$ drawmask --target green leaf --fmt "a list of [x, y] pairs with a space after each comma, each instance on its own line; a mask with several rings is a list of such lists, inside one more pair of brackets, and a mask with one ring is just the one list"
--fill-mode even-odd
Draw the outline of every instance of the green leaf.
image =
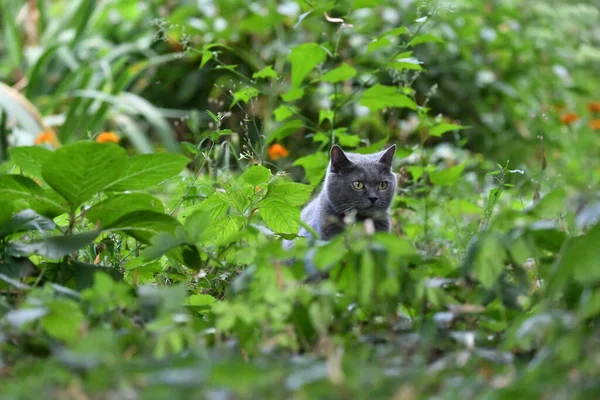
[[312, 187], [304, 184], [287, 181], [282, 182], [275, 182], [269, 185], [267, 194], [261, 202], [261, 204], [273, 201], [281, 202], [295, 206], [301, 206], [309, 199], [312, 193]]
[[266, 142], [269, 144], [275, 141], [281, 140], [289, 136], [297, 131], [304, 126], [302, 121], [298, 120], [291, 120], [285, 122], [271, 133], [267, 138]]
[[373, 256], [370, 251], [364, 251], [362, 255], [360, 266], [360, 271], [359, 300], [361, 305], [366, 306], [370, 305], [373, 297], [374, 292], [375, 280], [375, 264]]
[[324, 176], [329, 162], [328, 156], [322, 152], [319, 152], [300, 158], [295, 161], [293, 165], [296, 166], [301, 166], [305, 170], [305, 174], [306, 178], [311, 186], [315, 186], [320, 183]]
[[35, 177], [41, 177], [42, 164], [52, 155], [52, 151], [39, 146], [23, 146], [19, 147], [12, 147], [9, 152], [12, 160], [20, 167], [23, 172]]
[[287, 102], [291, 102], [299, 99], [303, 97], [305, 93], [303, 89], [298, 87], [294, 87], [284, 94], [280, 95], [282, 99]]
[[404, 26], [400, 26], [400, 27], [395, 28], [383, 33], [380, 37], [391, 36], [398, 36], [409, 33], [409, 32], [408, 28]]
[[319, 44], [315, 43], [304, 43], [294, 48], [288, 56], [287, 59], [291, 62], [292, 68], [292, 85], [295, 87], [299, 87], [302, 83], [303, 79], [320, 63], [325, 61], [327, 54]]
[[383, 37], [379, 37], [370, 42], [367, 48], [367, 54], [368, 54], [381, 48], [389, 48], [391, 45], [391, 41], [389, 38]]
[[269, 182], [271, 175], [270, 169], [264, 167], [260, 165], [254, 165], [249, 168], [242, 176], [243, 180], [248, 183], [255, 187], [265, 183]]
[[102, 144], [94, 142], [86, 141], [66, 145], [55, 151], [42, 166], [42, 175], [45, 181], [71, 204], [71, 208], [74, 209], [97, 194], [101, 192], [121, 176], [127, 162], [126, 154], [124, 149], [112, 143]]
[[99, 231], [90, 231], [72, 235], [53, 236], [41, 239], [32, 240], [28, 242], [11, 242], [8, 247], [8, 250], [11, 255], [18, 257], [23, 257], [33, 255], [38, 255], [55, 260], [74, 252], [93, 242], [99, 234]]
[[13, 215], [9, 223], [5, 225], [0, 226], [0, 237], [10, 234], [32, 230], [40, 232], [53, 230], [56, 226], [53, 220], [42, 216], [30, 209], [27, 209]]
[[398, 71], [409, 70], [415, 70], [420, 71], [424, 69], [421, 66], [422, 62], [417, 59], [413, 57], [406, 58], [400, 58], [388, 64], [387, 66], [394, 69]]
[[332, 123], [335, 116], [335, 112], [332, 110], [323, 109], [319, 111], [319, 122], [317, 123], [321, 124], [324, 120], [328, 120]]
[[150, 238], [150, 243], [146, 249], [141, 253], [141, 257], [147, 260], [157, 259], [161, 257], [173, 249], [179, 246], [188, 243], [186, 239], [180, 235], [173, 236], [172, 234], [165, 232], [159, 232]]
[[277, 233], [288, 234], [293, 234], [298, 233], [300, 217], [300, 210], [296, 207], [289, 204], [283, 201], [272, 199], [268, 201], [262, 201], [259, 205], [260, 215], [270, 229]]
[[432, 136], [434, 136], [438, 137], [442, 135], [447, 132], [452, 131], [464, 129], [466, 129], [469, 127], [456, 124], [439, 124], [430, 130], [429, 133]]
[[258, 96], [259, 92], [257, 88], [251, 87], [247, 87], [233, 93], [233, 99], [231, 104], [230, 109], [238, 103], [241, 102], [248, 104], [250, 100]]
[[186, 166], [189, 162], [188, 158], [179, 154], [163, 153], [161, 154], [142, 154], [131, 157], [128, 164], [124, 169], [124, 173], [108, 186], [105, 190], [115, 191], [136, 190], [145, 189], [156, 185], [179, 174]]
[[466, 165], [465, 163], [452, 167], [448, 168], [444, 170], [438, 171], [433, 171], [428, 174], [430, 178], [432, 183], [436, 185], [449, 186], [453, 185], [458, 182], [461, 176], [463, 170]]
[[213, 305], [217, 300], [212, 296], [205, 294], [196, 294], [189, 296], [186, 303], [192, 306], [201, 307], [208, 307]]
[[344, 63], [342, 65], [328, 72], [321, 77], [321, 81], [334, 83], [338, 82], [345, 81], [355, 76], [357, 72], [355, 68]]
[[186, 219], [184, 225], [185, 232], [190, 242], [195, 243], [201, 242], [205, 238], [204, 234], [208, 228], [212, 225], [212, 221], [213, 219], [209, 211], [205, 210], [199, 209], [190, 214]]
[[444, 43], [446, 42], [442, 39], [430, 34], [424, 34], [416, 36], [408, 43], [409, 48], [410, 47], [415, 46], [419, 44], [430, 42], [440, 43]]
[[41, 320], [41, 326], [50, 336], [69, 343], [75, 342], [79, 336], [81, 326], [84, 322], [85, 318], [77, 302], [71, 299], [65, 298], [57, 298], [48, 303], [48, 312]]
[[31, 179], [20, 175], [0, 175], [0, 197], [3, 201], [28, 200], [32, 208], [39, 212], [40, 210], [50, 208], [60, 210], [67, 213], [68, 209], [46, 192]]
[[100, 222], [101, 226], [108, 226], [123, 216], [131, 212], [142, 210], [148, 210], [163, 213], [164, 207], [161, 201], [155, 197], [144, 193], [123, 193], [108, 198], [92, 206], [86, 213], [86, 218], [93, 224]]
[[487, 235], [485, 237], [481, 238], [478, 244], [478, 251], [474, 261], [474, 271], [478, 279], [484, 287], [489, 289], [494, 286], [498, 278], [504, 269], [504, 264], [505, 252], [500, 241], [495, 236]]
[[255, 79], [278, 78], [278, 74], [276, 72], [272, 67], [273, 66], [266, 66], [266, 67], [257, 72], [253, 73], [252, 78]]
[[277, 122], [280, 122], [292, 116], [296, 113], [298, 112], [298, 111], [297, 107], [285, 104], [283, 104], [273, 111], [273, 113]]
[[122, 231], [133, 237], [141, 242], [146, 243], [150, 243], [150, 238], [159, 232], [163, 232], [174, 233], [177, 227], [182, 225], [174, 218], [165, 214], [148, 210], [142, 210], [129, 213], [121, 217], [103, 229], [107, 231]]
[[387, 86], [376, 84], [365, 91], [359, 103], [367, 107], [372, 111], [375, 112], [388, 107], [408, 108], [413, 110], [417, 110], [417, 105], [410, 98], [403, 94], [399, 93], [397, 87]]
[[3, 9], [2, 15], [3, 17], [3, 24], [4, 37], [3, 44], [4, 52], [8, 54], [8, 58], [5, 62], [10, 61], [11, 67], [14, 68], [19, 67], [21, 63], [23, 54], [22, 51], [22, 39], [17, 26], [17, 20], [15, 17], [15, 12], [19, 8], [10, 7], [10, 2], [7, 0], [3, 0], [1, 4]]
[[600, 281], [600, 268], [598, 268], [598, 263], [600, 259], [600, 223], [598, 223], [587, 232], [582, 235], [572, 239], [569, 243], [560, 260], [557, 270], [559, 274], [572, 275], [579, 283], [584, 284], [592, 285]]

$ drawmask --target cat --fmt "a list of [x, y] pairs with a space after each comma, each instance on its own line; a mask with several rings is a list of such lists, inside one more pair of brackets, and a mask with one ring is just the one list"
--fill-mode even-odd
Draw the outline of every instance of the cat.
[[[327, 241], [343, 231], [346, 217], [353, 216], [358, 221], [372, 219], [375, 231], [391, 231], [391, 224], [390, 207], [395, 194], [397, 181], [396, 175], [392, 171], [392, 163], [396, 149], [396, 144], [380, 152], [366, 155], [350, 153], [346, 153], [337, 145], [333, 145], [330, 151], [330, 161], [327, 169], [323, 188], [319, 195], [304, 208], [301, 214], [301, 219], [320, 235], [321, 240]], [[305, 228], [301, 228], [298, 235], [307, 237], [311, 235]], [[286, 241], [285, 248], [291, 247], [291, 241]]]

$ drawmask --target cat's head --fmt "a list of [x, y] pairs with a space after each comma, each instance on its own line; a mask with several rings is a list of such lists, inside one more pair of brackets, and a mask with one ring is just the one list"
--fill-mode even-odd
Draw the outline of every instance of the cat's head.
[[372, 154], [363, 154], [345, 153], [339, 146], [335, 145], [331, 148], [330, 161], [325, 182], [325, 189], [330, 203], [337, 213], [345, 213], [355, 209], [359, 215], [372, 216], [387, 210], [390, 206], [396, 190], [396, 177], [391, 168], [396, 148], [395, 144], [383, 151]]

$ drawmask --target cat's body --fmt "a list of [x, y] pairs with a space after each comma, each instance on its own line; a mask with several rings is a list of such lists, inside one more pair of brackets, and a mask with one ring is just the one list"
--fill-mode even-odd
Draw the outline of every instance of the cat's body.
[[[331, 157], [323, 188], [319, 195], [304, 208], [301, 215], [302, 220], [320, 235], [321, 240], [329, 240], [344, 229], [346, 217], [354, 216], [357, 221], [372, 219], [376, 231], [389, 231], [391, 227], [391, 219], [389, 210], [396, 190], [396, 177], [391, 168], [396, 145], [377, 153], [364, 155], [360, 154], [346, 153], [338, 146], [333, 146], [331, 150]], [[308, 237], [310, 233], [302, 227], [298, 235]], [[285, 246], [289, 247], [292, 243], [288, 242]]]

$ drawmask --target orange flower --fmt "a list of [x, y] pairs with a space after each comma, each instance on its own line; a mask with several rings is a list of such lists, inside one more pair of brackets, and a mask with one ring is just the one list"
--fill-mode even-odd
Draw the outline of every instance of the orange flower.
[[55, 133], [52, 129], [49, 129], [44, 131], [34, 140], [34, 144], [39, 145], [39, 144], [48, 143], [54, 146], [55, 147], [59, 147], [60, 145]]
[[106, 142], [118, 143], [120, 140], [119, 136], [113, 132], [106, 132], [99, 134], [95, 140], [99, 143], [108, 143]]
[[269, 147], [268, 152], [269, 157], [273, 160], [275, 160], [289, 156], [289, 151], [283, 146], [279, 144], [274, 144]]
[[560, 122], [565, 125], [570, 125], [575, 122], [579, 119], [579, 115], [571, 112], [572, 113], [567, 113], [563, 114], [560, 118]]
[[594, 119], [589, 122], [589, 127], [593, 130], [600, 130], [600, 119]]
[[594, 102], [588, 103], [587, 107], [590, 112], [600, 112], [600, 101], [596, 101]]

